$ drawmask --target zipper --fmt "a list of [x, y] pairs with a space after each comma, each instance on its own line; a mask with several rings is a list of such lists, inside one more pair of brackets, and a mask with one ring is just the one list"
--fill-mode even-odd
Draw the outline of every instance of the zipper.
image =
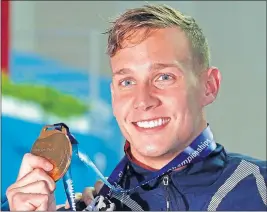
[[169, 182], [169, 176], [167, 175], [166, 174], [163, 178], [163, 184], [166, 195], [166, 211], [170, 211], [170, 205], [169, 194], [168, 190]]

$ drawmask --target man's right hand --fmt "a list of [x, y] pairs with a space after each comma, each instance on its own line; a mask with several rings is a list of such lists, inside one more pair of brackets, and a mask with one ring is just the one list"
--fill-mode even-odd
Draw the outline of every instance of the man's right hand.
[[16, 182], [7, 189], [6, 194], [8, 199], [9, 205], [11, 211], [56, 211], [55, 197], [54, 199], [55, 181], [45, 172], [53, 169], [53, 165], [47, 160], [41, 157], [28, 153], [24, 155], [24, 156]]
[[[76, 201], [80, 201], [84, 202], [87, 207], [94, 199], [96, 195], [97, 195], [104, 184], [103, 181], [99, 180], [95, 183], [94, 187], [86, 187], [83, 191], [82, 193], [75, 193], [75, 199]], [[57, 209], [64, 207], [65, 209], [69, 209], [70, 207], [67, 199], [65, 203], [66, 204], [59, 205], [58, 204]]]

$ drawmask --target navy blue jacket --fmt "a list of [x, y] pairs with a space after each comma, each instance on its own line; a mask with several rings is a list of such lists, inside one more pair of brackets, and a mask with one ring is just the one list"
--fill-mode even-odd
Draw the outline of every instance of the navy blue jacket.
[[[266, 161], [263, 161], [239, 154], [227, 153], [222, 146], [218, 144], [216, 149], [203, 161], [190, 165], [186, 168], [180, 171], [173, 172], [149, 184], [137, 189], [134, 193], [121, 195], [114, 195], [110, 200], [116, 204], [116, 210], [151, 210], [155, 211], [164, 210], [162, 211], [171, 210], [199, 210], [243, 210], [241, 211], [255, 210], [266, 211], [266, 193], [267, 171]], [[151, 172], [139, 166], [132, 161], [126, 173], [120, 182], [121, 186], [126, 189], [130, 187], [132, 188], [144, 179], [144, 176], [148, 176]]]
[[[182, 210], [213, 211], [218, 210], [229, 211], [250, 211], [248, 210], [266, 211], [267, 193], [266, 187], [267, 177], [267, 162], [259, 160], [239, 154], [227, 153], [221, 145], [217, 144], [217, 148], [204, 160], [187, 166], [184, 170], [173, 172], [156, 180], [148, 185], [143, 186], [137, 189], [133, 193], [127, 194], [115, 194], [110, 198], [111, 202], [115, 203], [117, 211], [122, 211], [132, 210], [136, 211], [143, 210], [148, 211], [173, 210], [177, 211]], [[143, 181], [145, 177], [151, 174], [151, 171], [143, 168], [131, 161], [127, 171], [124, 175], [119, 183], [123, 188], [127, 189], [136, 186], [139, 182]], [[64, 207], [58, 210], [65, 210]]]

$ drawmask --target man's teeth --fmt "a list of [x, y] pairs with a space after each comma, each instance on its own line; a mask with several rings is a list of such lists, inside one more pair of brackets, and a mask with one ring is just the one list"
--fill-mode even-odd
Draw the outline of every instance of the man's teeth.
[[149, 121], [143, 121], [137, 122], [137, 124], [139, 127], [146, 128], [152, 128], [160, 126], [168, 122], [171, 119], [164, 118], [160, 118], [155, 120]]

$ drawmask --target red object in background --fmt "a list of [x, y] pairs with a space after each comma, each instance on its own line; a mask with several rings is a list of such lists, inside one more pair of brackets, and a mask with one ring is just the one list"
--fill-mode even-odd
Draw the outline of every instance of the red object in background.
[[1, 0], [1, 70], [6, 73], [8, 73], [9, 67], [9, 44], [10, 39], [9, 24], [10, 18], [9, 13], [10, 5], [10, 1], [6, 0]]

